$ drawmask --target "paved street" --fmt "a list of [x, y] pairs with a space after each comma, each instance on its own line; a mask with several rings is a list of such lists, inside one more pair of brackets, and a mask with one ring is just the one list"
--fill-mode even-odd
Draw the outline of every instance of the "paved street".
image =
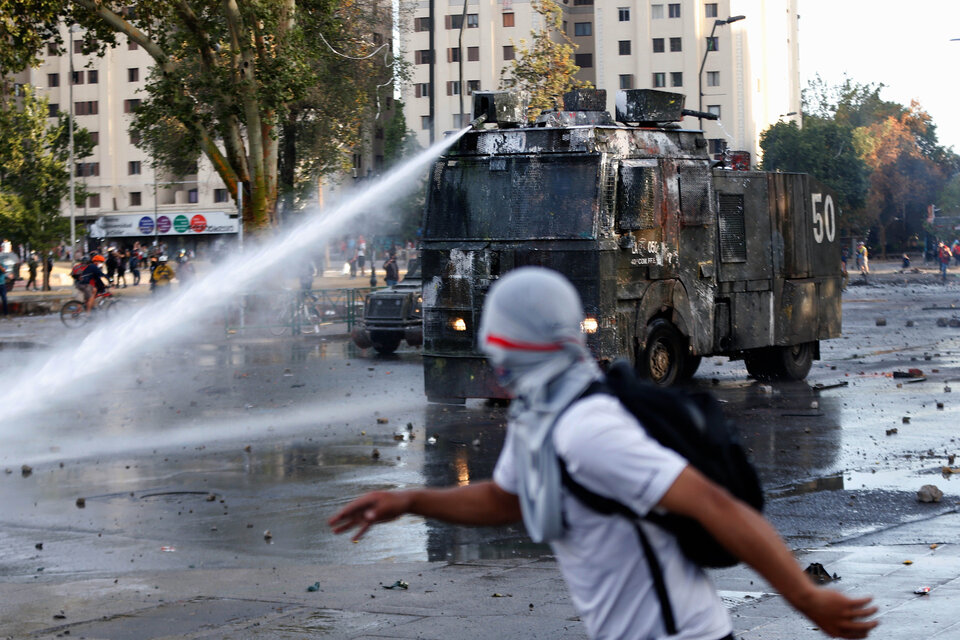
[[[469, 530], [411, 518], [375, 529], [358, 545], [330, 534], [324, 520], [350, 497], [371, 488], [462, 483], [490, 476], [503, 435], [503, 409], [472, 400], [462, 407], [425, 403], [418, 350], [406, 349], [387, 359], [355, 348], [332, 326], [322, 336], [274, 337], [264, 330], [230, 334], [212, 317], [160, 349], [89, 374], [94, 383], [82, 399], [51, 397], [26, 419], [1, 423], [0, 502], [0, 637], [154, 638], [584, 637], [547, 547], [530, 544], [519, 527]], [[742, 363], [707, 357], [694, 382], [715, 392], [738, 422], [770, 496], [767, 512], [804, 564], [818, 561], [843, 578], [836, 587], [879, 596], [882, 638], [957, 637], [960, 614], [941, 604], [957, 590], [960, 571], [956, 480], [942, 468], [956, 468], [956, 394], [960, 392], [960, 329], [948, 324], [960, 314], [960, 288], [936, 284], [925, 274], [897, 275], [890, 269], [869, 286], [850, 286], [844, 295], [844, 337], [822, 344], [822, 356], [804, 385], [762, 385], [747, 379]], [[737, 568], [716, 574], [743, 639], [818, 637], [747, 569]], [[54, 315], [0, 322], [0, 375], [35, 376], [37, 358], [55, 359], [66, 331]], [[935, 484], [945, 493], [940, 503], [920, 504], [915, 493], [924, 484]], [[922, 369], [922, 378], [894, 378], [894, 371]], [[912, 594], [921, 585], [934, 589], [928, 597]], [[410, 589], [383, 589], [399, 579]]]

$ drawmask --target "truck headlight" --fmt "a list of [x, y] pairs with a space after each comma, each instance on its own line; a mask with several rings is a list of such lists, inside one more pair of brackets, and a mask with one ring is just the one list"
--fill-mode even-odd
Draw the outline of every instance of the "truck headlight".
[[464, 319], [458, 317], [451, 320], [450, 326], [454, 331], [463, 332], [467, 330], [467, 325]]
[[592, 334], [597, 332], [598, 328], [598, 323], [597, 319], [590, 317], [586, 317], [581, 323], [581, 331], [586, 334]]

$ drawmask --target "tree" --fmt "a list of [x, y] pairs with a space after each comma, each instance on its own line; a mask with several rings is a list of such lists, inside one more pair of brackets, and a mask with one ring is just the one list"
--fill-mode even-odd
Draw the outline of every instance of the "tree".
[[[69, 175], [67, 168], [69, 149], [67, 129], [69, 123], [67, 115], [61, 115], [53, 126], [47, 125], [48, 107], [46, 99], [38, 99], [30, 86], [20, 88], [19, 94], [5, 90], [0, 97], [0, 236], [37, 248], [46, 247], [61, 239], [68, 230], [68, 222], [60, 213], [61, 202], [68, 192]], [[92, 147], [88, 131], [82, 129], [76, 132], [75, 157], [82, 158], [88, 156]], [[80, 203], [87, 195], [82, 188], [76, 194]]]
[[866, 222], [858, 213], [864, 205], [869, 185], [868, 178], [869, 170], [865, 162], [859, 157], [855, 148], [852, 129], [835, 121], [815, 116], [807, 116], [802, 129], [794, 122], [779, 122], [761, 133], [760, 146], [763, 151], [761, 169], [768, 171], [783, 171], [808, 173], [837, 192], [839, 208], [843, 213], [840, 219], [841, 225], [847, 228], [861, 228]]
[[147, 97], [136, 110], [133, 127], [156, 162], [178, 175], [190, 170], [201, 153], [207, 157], [235, 199], [239, 183], [244, 185], [244, 223], [249, 230], [265, 229], [277, 224], [280, 183], [292, 190], [341, 165], [344, 152], [357, 143], [373, 97], [390, 70], [383, 67], [379, 55], [389, 54], [389, 44], [374, 44], [374, 26], [389, 26], [389, 15], [378, 0], [274, 0], [267, 2], [180, 0], [23, 0], [0, 3], [0, 34], [19, 51], [0, 56], [1, 72], [22, 69], [44, 42], [60, 42], [59, 23], [83, 26], [83, 51], [101, 53], [125, 39], [143, 48], [156, 62], [146, 87]]
[[531, 5], [535, 12], [543, 17], [544, 26], [531, 32], [532, 43], [528, 45], [525, 40], [521, 40], [516, 52], [518, 56], [502, 71], [501, 87], [512, 81], [514, 87], [528, 92], [530, 96], [528, 116], [532, 121], [543, 111], [563, 106], [563, 94], [573, 89], [591, 87], [589, 82], [577, 80], [574, 76], [580, 69], [572, 60], [575, 44], [562, 29], [562, 10], [554, 0], [531, 0]]

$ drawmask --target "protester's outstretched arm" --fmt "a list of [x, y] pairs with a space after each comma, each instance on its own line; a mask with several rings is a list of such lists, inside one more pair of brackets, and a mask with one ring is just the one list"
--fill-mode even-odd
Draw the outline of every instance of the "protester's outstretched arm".
[[850, 598], [835, 590], [816, 586], [802, 570], [789, 549], [766, 519], [756, 511], [707, 479], [689, 465], [680, 475], [658, 504], [669, 511], [695, 518], [725, 547], [755, 569], [798, 610], [831, 636], [845, 638], [865, 638], [878, 622], [865, 620], [877, 611], [876, 607], [867, 607], [873, 598]]
[[521, 519], [521, 513], [517, 496], [507, 492], [490, 480], [469, 485], [443, 489], [415, 489], [399, 491], [379, 491], [366, 494], [350, 502], [327, 521], [336, 534], [357, 528], [352, 539], [357, 540], [374, 524], [391, 521], [404, 514], [414, 514], [458, 524], [491, 526], [512, 523]]

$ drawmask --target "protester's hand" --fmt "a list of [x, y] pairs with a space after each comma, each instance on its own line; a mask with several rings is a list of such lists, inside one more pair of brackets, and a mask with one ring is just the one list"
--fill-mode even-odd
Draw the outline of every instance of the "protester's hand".
[[866, 637], [873, 628], [877, 626], [878, 622], [865, 619], [877, 612], [877, 607], [868, 607], [873, 597], [850, 598], [840, 592], [827, 588], [816, 588], [807, 602], [801, 604], [799, 608], [827, 634], [834, 637], [857, 639]]
[[379, 491], [366, 494], [352, 501], [329, 519], [328, 523], [336, 534], [345, 532], [355, 527], [359, 527], [351, 539], [358, 541], [373, 524], [390, 521], [409, 511], [410, 497], [409, 492], [399, 491]]

